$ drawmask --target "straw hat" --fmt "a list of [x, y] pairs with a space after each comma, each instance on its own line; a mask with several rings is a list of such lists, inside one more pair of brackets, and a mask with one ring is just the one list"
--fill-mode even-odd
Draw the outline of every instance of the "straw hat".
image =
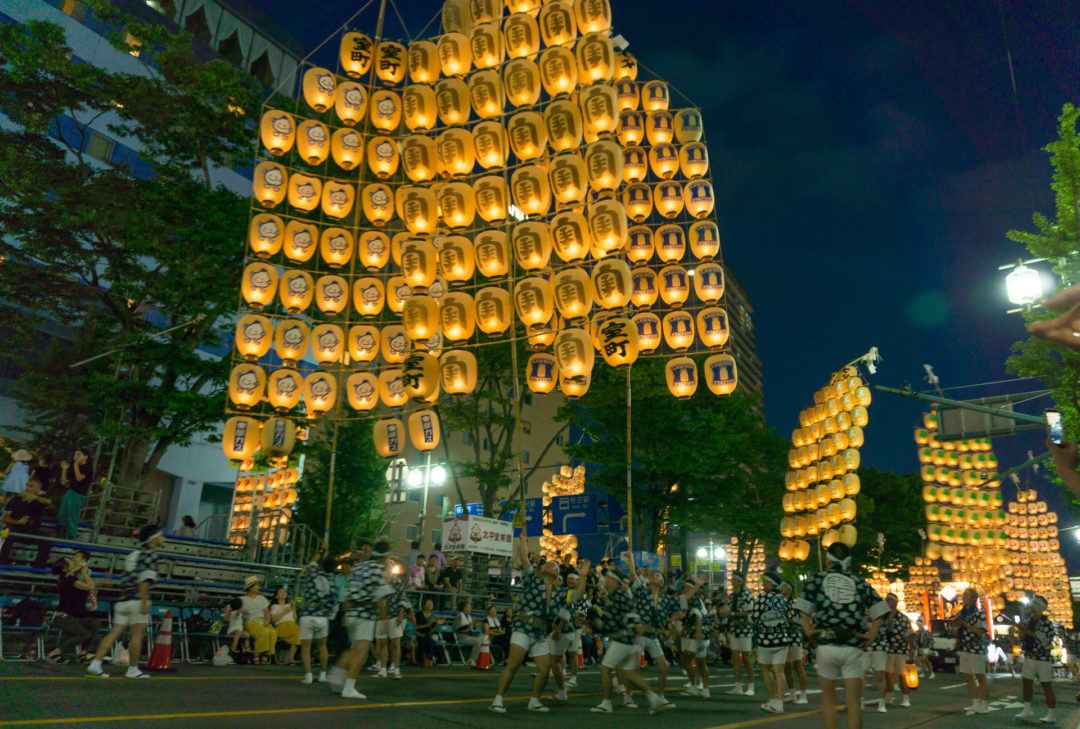
[[255, 584], [259, 584], [261, 581], [260, 577], [255, 575], [250, 575], [244, 578], [244, 587], [245, 591], [250, 588], [251, 585]]
[[31, 461], [33, 456], [28, 450], [24, 448], [20, 448], [12, 453], [12, 460], [19, 462], [26, 462]]

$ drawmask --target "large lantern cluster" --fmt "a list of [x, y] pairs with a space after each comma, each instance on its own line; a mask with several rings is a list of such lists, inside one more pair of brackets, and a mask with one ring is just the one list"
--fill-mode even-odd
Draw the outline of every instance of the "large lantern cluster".
[[542, 484], [543, 529], [540, 539], [541, 552], [547, 559], [569, 558], [571, 564], [576, 563], [578, 541], [576, 535], [556, 535], [551, 527], [553, 519], [551, 509], [552, 501], [556, 498], [583, 494], [585, 490], [585, 467], [581, 465], [574, 467], [563, 465], [558, 472]]
[[[745, 576], [745, 588], [755, 594], [759, 592], [761, 584], [761, 575], [766, 571], [766, 555], [764, 545], [758, 541], [750, 555]], [[739, 541], [737, 537], [731, 537], [727, 549], [729, 559], [738, 553]], [[733, 588], [731, 580], [736, 571], [728, 568], [726, 580], [726, 590], [730, 594]]]
[[293, 507], [298, 498], [299, 471], [295, 468], [286, 468], [244, 476], [237, 480], [229, 529], [231, 543], [244, 544], [244, 537], [252, 527], [252, 519], [256, 520], [262, 536], [264, 546], [272, 546], [275, 536], [270, 528], [274, 526], [285, 526], [291, 521]]
[[228, 457], [243, 461], [258, 447], [253, 435], [267, 418], [374, 418], [376, 450], [389, 458], [409, 444], [428, 451], [439, 443], [438, 398], [473, 393], [478, 382], [475, 348], [498, 340], [524, 340], [533, 352], [524, 367], [529, 390], [579, 397], [587, 392], [597, 354], [611, 367], [629, 366], [640, 356], [666, 356], [668, 389], [679, 399], [694, 395], [701, 376], [712, 394], [727, 395], [737, 387], [737, 363], [728, 352], [729, 320], [722, 305], [725, 279], [700, 110], [673, 107], [666, 82], [639, 77], [635, 58], [613, 46], [609, 0], [510, 3], [446, 0], [439, 37], [404, 44], [352, 30], [341, 35], [337, 70], [304, 64], [300, 98], [263, 108], [229, 394]]
[[1033, 592], [1047, 599], [1053, 620], [1070, 625], [1072, 621], [1072, 608], [1069, 579], [1060, 550], [1056, 513], [1048, 510], [1047, 504], [1034, 489], [1018, 490], [1017, 500], [1008, 502], [1005, 531], [1008, 537], [1007, 561], [1004, 567], [1004, 586], [1008, 600], [1018, 600], [1027, 592]]
[[912, 595], [924, 600], [923, 607], [930, 612], [928, 617], [936, 619], [942, 617], [936, 597], [940, 594], [942, 587], [939, 568], [931, 560], [924, 557], [917, 557], [914, 564], [909, 569], [909, 578], [905, 586], [907, 591]]
[[854, 366], [847, 366], [832, 375], [827, 385], [814, 393], [813, 404], [799, 413], [799, 427], [792, 432], [792, 448], [788, 453], [789, 470], [784, 481], [787, 491], [783, 498], [784, 515], [779, 529], [783, 538], [779, 550], [780, 559], [802, 561], [809, 557], [810, 545], [806, 537], [819, 537], [824, 548], [838, 540], [850, 546], [856, 542], [857, 532], [853, 522], [856, 516], [855, 498], [861, 486], [857, 473], [871, 398], [870, 391]]

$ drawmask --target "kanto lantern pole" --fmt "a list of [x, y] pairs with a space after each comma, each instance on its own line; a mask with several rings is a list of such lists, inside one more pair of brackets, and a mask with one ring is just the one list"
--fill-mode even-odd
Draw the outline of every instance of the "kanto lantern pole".
[[633, 559], [633, 526], [632, 473], [631, 409], [632, 397], [632, 379], [631, 374], [632, 366], [628, 366], [626, 372], [626, 491], [627, 513], [627, 541], [630, 559]]

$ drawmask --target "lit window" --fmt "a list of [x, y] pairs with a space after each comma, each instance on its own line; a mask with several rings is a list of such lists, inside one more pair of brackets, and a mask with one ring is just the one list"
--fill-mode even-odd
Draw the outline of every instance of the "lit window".
[[129, 31], [125, 30], [124, 35], [124, 43], [130, 47], [129, 54], [135, 57], [139, 57], [141, 50], [141, 41], [136, 36], [132, 35]]
[[115, 148], [115, 141], [94, 131], [90, 131], [90, 135], [86, 145], [86, 153], [95, 158], [105, 162], [110, 162]]

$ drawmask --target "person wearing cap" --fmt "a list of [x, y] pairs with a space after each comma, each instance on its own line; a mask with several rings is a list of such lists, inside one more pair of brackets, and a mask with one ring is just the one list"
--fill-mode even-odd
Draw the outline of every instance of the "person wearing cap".
[[301, 658], [304, 670], [303, 684], [313, 684], [311, 647], [314, 640], [319, 649], [320, 670], [317, 682], [323, 683], [327, 681], [329, 622], [337, 612], [338, 604], [337, 593], [334, 577], [336, 571], [336, 561], [331, 557], [325, 557], [320, 565], [313, 557], [311, 562], [302, 572], [299, 579], [299, 592], [302, 597], [300, 605], [300, 622]]
[[350, 572], [345, 599], [345, 626], [349, 632], [350, 648], [338, 658], [337, 663], [328, 676], [328, 684], [332, 691], [339, 692], [343, 698], [362, 699], [367, 697], [355, 689], [356, 678], [365, 665], [376, 638], [378, 621], [389, 619], [389, 599], [393, 591], [386, 578], [387, 569], [384, 560], [390, 548], [386, 541], [380, 540], [372, 548], [369, 555], [354, 565]]
[[163, 530], [157, 525], [146, 525], [137, 532], [141, 548], [128, 554], [124, 562], [124, 571], [119, 583], [119, 598], [114, 605], [113, 628], [99, 643], [93, 659], [87, 667], [87, 674], [104, 678], [108, 677], [102, 666], [102, 659], [126, 630], [130, 630], [129, 647], [129, 666], [125, 675], [129, 678], [144, 679], [150, 677], [138, 668], [143, 642], [143, 637], [150, 619], [150, 588], [157, 579], [158, 551], [165, 542]]
[[750, 618], [755, 602], [753, 595], [745, 587], [745, 575], [736, 572], [731, 576], [732, 590], [725, 616], [729, 621], [728, 643], [731, 650], [735, 684], [728, 694], [743, 695], [742, 671], [746, 672], [746, 684], [745, 695], [753, 696], [755, 692], [755, 681], [753, 651], [753, 628]]
[[[795, 600], [795, 608], [800, 611], [803, 631], [808, 640], [817, 642], [816, 667], [822, 692], [822, 719], [826, 729], [837, 729], [836, 682], [843, 679], [847, 703], [847, 729], [862, 729], [861, 696], [865, 664], [861, 647], [873, 641], [889, 608], [866, 581], [850, 572], [850, 549], [841, 542], [834, 542], [826, 551], [827, 571], [811, 575], [805, 584], [802, 595]], [[871, 620], [865, 634], [862, 629], [863, 618], [868, 615]]]
[[688, 680], [682, 691], [682, 695], [710, 698], [709, 678], [707, 660], [709, 641], [709, 613], [704, 599], [700, 593], [707, 584], [707, 576], [701, 575], [696, 581], [691, 579], [685, 580], [679, 599], [679, 612], [682, 616], [682, 634], [680, 640], [680, 659]]
[[1029, 607], [1029, 618], [1018, 626], [1020, 637], [1023, 659], [1021, 674], [1023, 693], [1023, 710], [1016, 718], [1022, 720], [1035, 719], [1031, 706], [1033, 695], [1033, 681], [1038, 680], [1042, 687], [1049, 712], [1038, 720], [1043, 723], [1056, 723], [1056, 698], [1053, 688], [1053, 665], [1051, 651], [1056, 630], [1054, 624], [1046, 614], [1048, 604], [1044, 597], [1036, 595], [1031, 600]]
[[0, 491], [13, 494], [19, 494], [23, 492], [30, 476], [29, 464], [32, 459], [32, 454], [23, 447], [14, 451], [11, 455], [12, 461], [5, 475]]
[[[804, 638], [798, 612], [795, 608], [792, 600], [793, 590], [791, 583], [785, 580], [780, 584], [780, 591], [789, 602], [788, 616], [789, 634], [790, 642], [788, 648], [787, 662], [784, 670], [785, 682], [789, 689], [788, 699], [795, 704], [804, 705], [808, 703], [807, 696], [807, 682], [805, 670], [803, 663], [804, 655]], [[798, 690], [794, 687], [797, 680]]]
[[986, 673], [988, 638], [986, 623], [986, 614], [978, 605], [979, 596], [975, 587], [968, 587], [962, 594], [962, 607], [951, 621], [952, 627], [955, 631], [959, 673], [964, 674], [969, 696], [973, 703], [964, 710], [969, 714], [981, 714], [988, 713], [988, 687]]
[[885, 695], [879, 702], [879, 713], [883, 713], [885, 699], [891, 704], [896, 705], [896, 697], [894, 693], [894, 685], [899, 683], [901, 691], [900, 707], [910, 707], [910, 689], [904, 678], [905, 665], [909, 662], [914, 663], [915, 648], [913, 631], [910, 619], [898, 609], [898, 596], [889, 592], [885, 600], [891, 610], [883, 622], [882, 631], [885, 635], [888, 655], [885, 674]]
[[255, 575], [248, 575], [244, 581], [244, 593], [241, 597], [244, 632], [251, 637], [256, 664], [267, 664], [271, 662], [271, 657], [274, 653], [277, 640], [277, 633], [272, 624], [269, 600], [260, 593], [260, 578]]
[[784, 678], [784, 667], [787, 661], [791, 638], [788, 620], [789, 603], [780, 590], [782, 579], [774, 567], [761, 574], [763, 590], [755, 602], [751, 618], [757, 640], [757, 659], [762, 668], [763, 678], [769, 698], [760, 708], [771, 713], [784, 713], [783, 702], [786, 690]]

